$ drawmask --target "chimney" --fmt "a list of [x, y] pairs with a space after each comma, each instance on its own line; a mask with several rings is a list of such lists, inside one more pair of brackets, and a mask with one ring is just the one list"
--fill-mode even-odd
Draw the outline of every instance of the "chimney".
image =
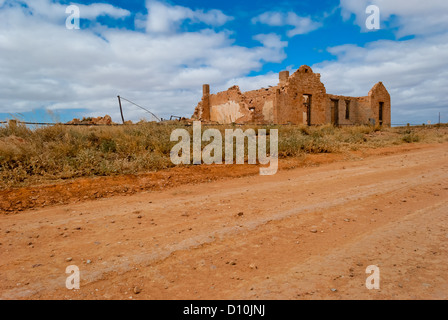
[[204, 84], [203, 87], [203, 96], [208, 96], [210, 93], [210, 88], [209, 84]]
[[211, 120], [210, 119], [210, 88], [209, 84], [204, 84], [203, 87], [202, 109], [202, 120], [207, 121]]
[[289, 71], [283, 71], [279, 73], [279, 75], [280, 85], [284, 84], [288, 81], [289, 77]]

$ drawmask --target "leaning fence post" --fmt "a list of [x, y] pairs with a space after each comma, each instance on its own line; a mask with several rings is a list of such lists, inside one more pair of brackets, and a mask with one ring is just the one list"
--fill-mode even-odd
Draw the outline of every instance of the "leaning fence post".
[[119, 95], [118, 94], [118, 99], [119, 103], [120, 111], [123, 124], [125, 123], [125, 122], [122, 109], [121, 99]]

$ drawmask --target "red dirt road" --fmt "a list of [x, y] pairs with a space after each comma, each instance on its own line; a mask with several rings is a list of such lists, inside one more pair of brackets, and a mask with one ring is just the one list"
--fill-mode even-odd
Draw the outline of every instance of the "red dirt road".
[[[0, 215], [0, 299], [448, 299], [448, 143], [391, 148], [389, 155], [371, 156], [362, 160], [334, 162], [317, 167], [283, 170], [274, 176], [249, 176], [202, 183], [181, 185], [165, 190], [140, 192], [130, 196], [116, 196], [99, 200], [24, 211], [17, 215]], [[72, 291], [65, 288], [66, 268], [70, 265], [77, 265], [81, 271], [81, 289]], [[380, 290], [368, 290], [365, 285], [369, 264], [380, 267]]]

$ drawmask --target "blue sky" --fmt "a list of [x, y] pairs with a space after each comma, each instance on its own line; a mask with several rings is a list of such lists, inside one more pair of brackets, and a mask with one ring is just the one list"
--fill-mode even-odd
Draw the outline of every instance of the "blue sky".
[[[29, 121], [68, 121], [75, 117], [111, 115], [115, 122], [120, 121], [116, 95], [121, 95], [149, 109], [161, 117], [167, 118], [171, 115], [190, 117], [201, 96], [202, 83], [210, 83], [212, 92], [218, 92], [236, 84], [244, 91], [277, 84], [279, 71], [296, 69], [305, 64], [322, 74], [322, 79], [329, 93], [364, 97], [375, 83], [383, 81], [392, 96], [392, 123], [411, 123], [436, 122], [440, 111], [444, 121], [448, 123], [448, 103], [445, 94], [448, 82], [448, 2], [443, 0], [428, 0], [423, 3], [416, 0], [389, 0], [259, 1], [180, 1], [138, 0], [92, 1], [0, 0], [0, 120], [15, 117]], [[66, 29], [67, 7], [71, 3], [80, 7], [81, 30]], [[367, 6], [374, 4], [380, 9], [381, 30], [366, 30]], [[148, 115], [132, 105], [124, 103], [126, 119], [138, 120]]]

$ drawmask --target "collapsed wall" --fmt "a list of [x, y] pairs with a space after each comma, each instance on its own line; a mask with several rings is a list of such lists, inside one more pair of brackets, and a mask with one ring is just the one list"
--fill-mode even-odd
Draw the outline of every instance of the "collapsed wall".
[[329, 123], [336, 125], [378, 124], [390, 127], [391, 119], [390, 115], [391, 109], [390, 96], [387, 90], [381, 82], [376, 84], [365, 97], [352, 97], [328, 94], [324, 85], [321, 81], [321, 75], [313, 72], [309, 66], [301, 66], [295, 73], [290, 76], [288, 71], [282, 71], [279, 75], [279, 84], [273, 87], [250, 91], [242, 93], [237, 85], [225, 91], [210, 95], [210, 85], [204, 85], [202, 98], [195, 110], [193, 119], [222, 124], [236, 123], [243, 124], [247, 123], [262, 124], [294, 124], [317, 125]]

